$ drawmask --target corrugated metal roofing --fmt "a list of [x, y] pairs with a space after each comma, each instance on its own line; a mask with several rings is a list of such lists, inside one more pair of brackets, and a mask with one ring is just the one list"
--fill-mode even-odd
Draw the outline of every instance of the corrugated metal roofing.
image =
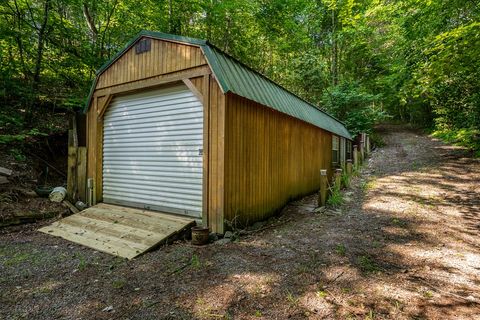
[[353, 139], [343, 123], [327, 113], [310, 103], [304, 100], [247, 66], [225, 53], [206, 41], [197, 39], [156, 32], [143, 31], [131, 41], [116, 55], [109, 61], [102, 66], [97, 73], [97, 77], [105, 70], [140, 38], [144, 36], [155, 38], [182, 42], [200, 46], [205, 54], [206, 58], [224, 93], [230, 92], [259, 103], [286, 114], [304, 121], [348, 139]]

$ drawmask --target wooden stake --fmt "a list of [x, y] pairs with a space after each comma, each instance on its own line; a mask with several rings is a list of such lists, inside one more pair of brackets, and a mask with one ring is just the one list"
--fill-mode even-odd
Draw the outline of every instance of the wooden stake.
[[347, 162], [346, 167], [346, 171], [349, 176], [351, 175], [353, 170], [352, 169], [352, 159], [348, 159]]
[[339, 191], [341, 188], [341, 183], [342, 169], [336, 169], [335, 174], [335, 189], [336, 187]]
[[321, 170], [320, 171], [320, 188], [318, 202], [318, 206], [320, 207], [325, 206], [327, 197], [328, 187], [327, 169], [323, 169]]
[[366, 151], [367, 155], [370, 154], [371, 150], [370, 141], [370, 139], [369, 135], [366, 135]]
[[[360, 147], [359, 152], [360, 158], [359, 156], [360, 163], [363, 163], [365, 158], [365, 140], [363, 140], [360, 143]], [[363, 137], [363, 134], [362, 135]]]
[[357, 169], [358, 167], [358, 147], [359, 146], [355, 145], [353, 147], [353, 163], [355, 168]]

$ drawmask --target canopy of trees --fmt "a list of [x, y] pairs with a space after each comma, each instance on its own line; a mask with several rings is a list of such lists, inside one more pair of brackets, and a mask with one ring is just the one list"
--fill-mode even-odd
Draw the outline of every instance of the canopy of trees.
[[41, 107], [72, 109], [81, 108], [96, 70], [138, 32], [145, 29], [207, 39], [222, 49], [303, 97], [327, 110], [345, 122], [353, 133], [371, 128], [374, 122], [388, 116], [434, 129], [444, 138], [459, 139], [471, 147], [480, 146], [480, 3], [472, 0], [322, 0], [104, 0], [5, 0], [0, 3], [0, 95], [3, 106], [21, 110], [22, 117], [14, 117], [0, 109], [0, 129], [18, 133], [41, 134], [35, 130], [34, 113]]

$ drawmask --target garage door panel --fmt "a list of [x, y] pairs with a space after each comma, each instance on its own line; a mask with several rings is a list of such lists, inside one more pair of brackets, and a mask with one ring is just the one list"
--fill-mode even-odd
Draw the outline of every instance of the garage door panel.
[[132, 105], [132, 109], [141, 108], [144, 104], [148, 104], [154, 101], [158, 103], [162, 103], [164, 101], [175, 101], [183, 99], [188, 99], [192, 100], [196, 98], [195, 96], [190, 94], [188, 91], [174, 92], [168, 92], [168, 90], [162, 89], [162, 96], [152, 96], [150, 93], [153, 91], [145, 91], [145, 93], [137, 94], [131, 94], [118, 97], [120, 98], [112, 102], [112, 104], [128, 106]]
[[195, 189], [202, 190], [202, 186], [196, 183], [192, 183], [192, 178], [170, 177], [164, 177], [160, 180], [155, 177], [149, 176], [137, 176], [131, 177], [125, 176], [120, 178], [105, 178], [103, 183], [121, 183], [125, 185], [130, 183], [135, 184], [139, 184], [153, 186], [170, 186], [183, 188], [188, 189]]
[[201, 199], [195, 200], [184, 199], [184, 197], [178, 198], [173, 197], [169, 195], [163, 197], [156, 194], [151, 195], [140, 193], [135, 193], [135, 196], [129, 194], [125, 195], [125, 191], [109, 191], [105, 194], [118, 201], [122, 201], [122, 199], [129, 200], [133, 202], [143, 202], [152, 205], [152, 204], [162, 206], [175, 203], [178, 204], [179, 209], [186, 207], [184, 206], [193, 207], [197, 206], [202, 204]]
[[173, 140], [179, 144], [183, 141], [201, 141], [203, 136], [201, 135], [184, 135], [180, 133], [175, 135], [164, 135], [160, 136], [146, 137], [142, 139], [132, 138], [131, 139], [125, 138], [124, 139], [120, 138], [105, 138], [103, 142], [111, 142], [120, 144], [127, 143], [132, 143], [139, 146], [148, 143], [152, 144], [157, 142], [161, 143], [165, 142], [169, 142]]
[[[150, 163], [146, 164], [141, 162], [131, 163], [125, 163], [121, 164], [117, 163], [113, 164], [109, 164], [105, 166], [105, 171], [114, 170], [133, 170], [133, 172], [150, 171], [157, 171], [161, 172], [162, 170], [167, 171], [190, 172], [201, 173], [203, 169], [201, 164], [195, 163], [181, 162], [177, 162], [163, 163], [159, 165], [153, 165]], [[157, 169], [161, 167], [163, 169]]]
[[200, 157], [193, 157], [181, 156], [177, 155], [177, 156], [164, 157], [164, 156], [153, 159], [146, 157], [133, 158], [129, 159], [127, 157], [118, 159], [114, 157], [107, 157], [109, 164], [114, 166], [119, 165], [134, 165], [141, 166], [145, 165], [152, 166], [182, 166], [187, 165], [191, 163], [193, 167], [202, 167], [202, 161]]
[[197, 113], [189, 114], [188, 118], [184, 117], [180, 118], [181, 119], [171, 117], [170, 116], [168, 120], [167, 117], [161, 117], [164, 119], [161, 121], [148, 121], [141, 122], [137, 124], [128, 123], [122, 124], [116, 123], [115, 129], [109, 127], [105, 128], [105, 133], [126, 131], [133, 130], [139, 130], [139, 132], [149, 132], [152, 125], [158, 128], [165, 127], [175, 126], [179, 125], [193, 125], [198, 124], [203, 126], [202, 113]]
[[[170, 126], [167, 128], [162, 128], [152, 127], [151, 132], [143, 132], [137, 133], [135, 129], [130, 133], [120, 132], [122, 133], [105, 133], [104, 139], [109, 140], [133, 139], [140, 140], [136, 138], [139, 138], [143, 141], [158, 141], [169, 139], [169, 136], [182, 136], [188, 135], [193, 136], [202, 130], [203, 126], [201, 126], [194, 124], [190, 126], [186, 125], [181, 125], [177, 127]], [[200, 137], [198, 134], [194, 137]], [[160, 137], [157, 135], [161, 135]]]
[[118, 121], [122, 122], [135, 120], [140, 119], [150, 119], [152, 115], [156, 117], [165, 116], [173, 116], [185, 114], [189, 114], [193, 112], [198, 112], [202, 109], [198, 107], [196, 103], [192, 103], [187, 106], [183, 106], [182, 108], [175, 109], [175, 106], [159, 110], [157, 109], [162, 107], [160, 106], [153, 106], [144, 112], [139, 114], [134, 114], [136, 113], [126, 111], [120, 114], [110, 114], [112, 121]]
[[168, 179], [168, 181], [162, 181], [147, 179], [142, 180], [141, 177], [135, 177], [135, 179], [106, 179], [105, 182], [109, 185], [118, 187], [123, 186], [129, 183], [133, 183], [140, 184], [154, 188], [158, 187], [159, 188], [163, 188], [182, 189], [186, 190], [187, 193], [198, 192], [201, 194], [202, 190], [202, 187], [196, 184], [192, 184], [190, 180], [185, 180], [187, 179], [182, 180], [178, 179], [176, 180]]
[[108, 113], [115, 117], [119, 117], [125, 115], [136, 115], [147, 114], [153, 111], [154, 108], [162, 108], [156, 111], [163, 111], [180, 110], [184, 109], [198, 106], [196, 97], [191, 97], [187, 99], [173, 99], [166, 101], [152, 101], [148, 102], [144, 100], [143, 102], [141, 101], [136, 105], [129, 103], [118, 103], [114, 102], [110, 105], [115, 108]]
[[202, 154], [203, 144], [203, 106], [196, 96], [184, 85], [174, 88], [157, 90], [114, 98], [104, 115], [103, 158], [103, 194], [104, 202], [160, 210], [197, 217], [201, 217], [202, 201], [203, 160]]
[[[197, 108], [193, 108], [189, 110], [185, 110], [185, 112], [174, 113], [170, 112], [171, 113], [163, 112], [164, 113], [157, 112], [156, 116], [161, 116], [161, 118], [159, 119], [151, 117], [133, 117], [127, 118], [126, 116], [120, 117], [115, 121], [115, 127], [121, 128], [124, 126], [140, 127], [144, 126], [148, 126], [151, 124], [162, 124], [163, 122], [174, 121], [190, 120], [194, 119], [198, 117], [202, 117], [203, 112]], [[111, 129], [108, 126], [104, 129]]]
[[[183, 189], [176, 189], [172, 188], [166, 191], [165, 188], [151, 187], [141, 189], [136, 190], [136, 196], [141, 197], [148, 197], [152, 196], [154, 200], [156, 196], [157, 197], [164, 197], [172, 202], [174, 198], [180, 201], [190, 201], [193, 203], [198, 203], [201, 199], [202, 195], [197, 193], [197, 194], [189, 192], [183, 192]], [[120, 195], [124, 194], [124, 189], [121, 187], [111, 186], [107, 194], [115, 194]]]

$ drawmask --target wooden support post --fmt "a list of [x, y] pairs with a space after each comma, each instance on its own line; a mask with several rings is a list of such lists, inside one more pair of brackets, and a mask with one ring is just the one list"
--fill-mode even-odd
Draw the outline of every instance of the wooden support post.
[[68, 143], [67, 178], [67, 196], [75, 201], [76, 193], [76, 186], [77, 164], [77, 147], [74, 146], [74, 133], [71, 129], [69, 130]]
[[[365, 158], [365, 140], [363, 140], [360, 143], [360, 147], [359, 152], [360, 158], [359, 156], [360, 163], [363, 163]], [[363, 137], [363, 134], [362, 135]]]
[[357, 145], [354, 145], [353, 148], [353, 160], [354, 168], [357, 169], [358, 169], [358, 164], [359, 166], [358, 159], [358, 149]]
[[327, 170], [323, 169], [321, 170], [320, 171], [320, 186], [318, 202], [318, 206], [320, 207], [325, 206], [326, 202], [328, 189], [328, 185]]
[[370, 139], [369, 135], [366, 135], [366, 151], [367, 155], [369, 155], [371, 151], [370, 140]]
[[346, 167], [346, 171], [349, 176], [351, 175], [353, 170], [352, 169], [352, 161], [353, 160], [349, 159], [347, 161]]
[[341, 188], [341, 183], [342, 169], [336, 169], [335, 172], [335, 188], [338, 190], [342, 189]]
[[90, 206], [94, 205], [94, 191], [93, 187], [94, 183], [92, 178], [88, 178], [87, 181], [87, 204]]
[[77, 152], [77, 182], [78, 198], [82, 201], [87, 202], [86, 187], [87, 164], [86, 160], [87, 156], [86, 147], [78, 147]]

